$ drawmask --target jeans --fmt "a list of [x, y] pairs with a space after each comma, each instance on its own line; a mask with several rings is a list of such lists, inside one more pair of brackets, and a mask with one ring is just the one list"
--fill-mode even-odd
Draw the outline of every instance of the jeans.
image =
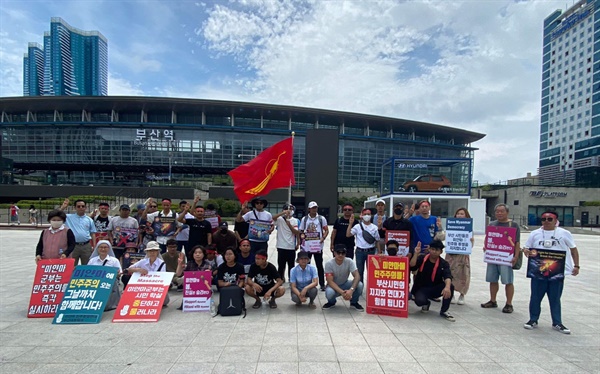
[[286, 278], [285, 275], [285, 269], [287, 264], [288, 270], [288, 274], [287, 278], [289, 281], [291, 269], [295, 266], [296, 251], [292, 249], [293, 250], [287, 249], [277, 248], [278, 256], [278, 271], [281, 278], [284, 282]]
[[356, 252], [355, 252], [357, 268], [360, 275], [360, 279], [364, 284], [365, 282], [364, 274], [365, 266], [365, 265], [368, 259], [368, 255], [374, 255], [375, 253], [375, 248], [371, 248], [366, 251], [362, 249], [358, 248], [356, 248]]
[[312, 263], [312, 259], [314, 255], [315, 262], [314, 266], [315, 265], [317, 269], [318, 272], [319, 284], [321, 288], [325, 287], [325, 281], [323, 263], [323, 256], [322, 252], [318, 253], [313, 253], [309, 252], [308, 254], [311, 261]]
[[[325, 292], [328, 303], [332, 304], [336, 304], [336, 297], [342, 296], [329, 286], [328, 285]], [[359, 298], [363, 291], [363, 283], [359, 282], [356, 288], [353, 293], [351, 300], [350, 299], [351, 304], [358, 303]], [[347, 280], [346, 282], [338, 286], [343, 290], [348, 290], [352, 287], [353, 281]]]
[[[440, 297], [442, 294], [442, 290], [446, 287], [445, 283], [440, 284], [428, 287], [421, 287], [415, 290], [413, 286], [413, 293], [415, 300], [415, 304], [418, 306], [423, 306], [430, 305], [429, 299]], [[449, 309], [451, 298], [443, 298], [440, 313], [444, 313]], [[454, 292], [454, 287], [455, 286], [451, 285], [451, 296]]]
[[531, 293], [529, 306], [530, 320], [534, 321], [538, 321], [541, 311], [541, 301], [547, 293], [553, 325], [562, 324], [561, 311], [561, 302], [560, 300], [564, 285], [564, 279], [550, 281], [531, 278]]

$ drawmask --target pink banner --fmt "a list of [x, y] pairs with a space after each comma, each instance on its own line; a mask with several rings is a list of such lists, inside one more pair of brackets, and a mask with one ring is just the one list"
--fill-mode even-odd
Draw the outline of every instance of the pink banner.
[[515, 252], [516, 234], [516, 228], [512, 227], [492, 226], [488, 226], [486, 230], [484, 262], [492, 264], [505, 265], [512, 266], [512, 260]]
[[183, 312], [195, 312], [210, 311], [210, 302], [212, 294], [212, 286], [211, 288], [212, 275], [210, 271], [186, 271], [184, 274], [183, 306]]

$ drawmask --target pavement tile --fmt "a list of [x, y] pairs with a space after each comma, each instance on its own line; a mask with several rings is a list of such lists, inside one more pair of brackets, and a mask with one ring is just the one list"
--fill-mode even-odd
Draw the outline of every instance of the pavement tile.
[[271, 374], [275, 373], [280, 374], [297, 374], [299, 369], [298, 368], [298, 362], [259, 362], [256, 367], [255, 374]]
[[383, 370], [385, 374], [417, 374], [426, 373], [426, 372], [421, 365], [415, 362], [389, 363], [384, 362], [380, 362], [380, 365]]
[[335, 362], [304, 362], [300, 361], [299, 364], [299, 374], [337, 374], [341, 373], [341, 369], [339, 363]]
[[307, 346], [298, 346], [298, 357], [300, 362], [337, 362], [337, 357], [335, 353], [335, 349], [331, 346], [324, 346], [311, 345]]
[[371, 363], [372, 362], [340, 362], [341, 374], [361, 374], [368, 373], [370, 374], [383, 373], [383, 370], [379, 364], [375, 362]]
[[168, 372], [170, 374], [178, 374], [201, 373], [210, 373], [213, 369], [216, 363], [200, 362], [191, 362], [181, 363], [177, 362], [171, 367]]
[[375, 357], [371, 350], [368, 346], [341, 346], [335, 345], [335, 350], [337, 358], [340, 363], [357, 362], [361, 363], [372, 362], [377, 362]]
[[260, 362], [298, 362], [298, 349], [297, 345], [263, 346], [258, 360]]

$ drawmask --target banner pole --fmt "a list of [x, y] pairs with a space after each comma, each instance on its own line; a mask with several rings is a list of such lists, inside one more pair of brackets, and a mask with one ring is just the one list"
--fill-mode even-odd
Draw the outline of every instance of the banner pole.
[[[288, 196], [287, 203], [291, 204], [292, 188], [291, 181], [290, 179], [290, 184], [288, 188]], [[293, 165], [293, 148], [295, 133], [293, 130], [291, 134], [292, 138], [292, 167]]]

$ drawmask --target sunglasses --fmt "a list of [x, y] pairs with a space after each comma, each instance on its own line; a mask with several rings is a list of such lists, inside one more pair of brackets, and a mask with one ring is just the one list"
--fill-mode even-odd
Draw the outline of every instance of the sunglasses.
[[552, 217], [542, 217], [541, 220], [542, 222], [546, 221], [551, 222], [555, 219]]
[[343, 211], [353, 211], [353, 209], [343, 209]]
[[157, 208], [157, 205], [151, 205], [148, 207], [153, 208]]
[[347, 253], [345, 252], [337, 252], [336, 250], [335, 254], [338, 255], [344, 255]]
[[85, 205], [78, 205], [75, 207], [80, 208], [85, 208]]

